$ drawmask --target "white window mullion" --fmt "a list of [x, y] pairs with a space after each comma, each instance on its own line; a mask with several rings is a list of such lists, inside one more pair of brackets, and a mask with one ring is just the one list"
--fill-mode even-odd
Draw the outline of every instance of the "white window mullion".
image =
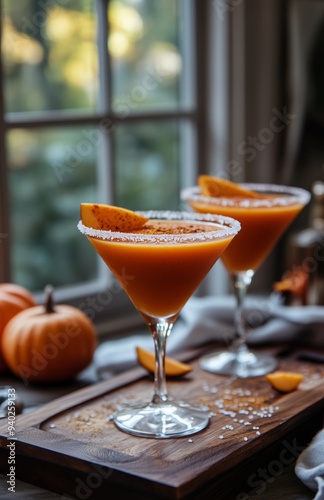
[[103, 117], [100, 121], [99, 125], [93, 132], [94, 136], [97, 135], [98, 161], [97, 168], [98, 172], [99, 202], [113, 202], [113, 171], [112, 164], [113, 160], [111, 135], [113, 130], [113, 125], [110, 113], [111, 111], [111, 77], [108, 48], [107, 44], [108, 42], [108, 0], [96, 0], [96, 6], [98, 33], [97, 41], [98, 47], [98, 55], [99, 79], [98, 83], [99, 87], [98, 98], [98, 111]]
[[180, 188], [186, 187], [195, 183], [198, 169], [197, 160], [198, 149], [197, 148], [197, 115], [196, 110], [197, 104], [196, 95], [197, 89], [196, 80], [191, 76], [196, 74], [197, 68], [195, 55], [196, 53], [196, 38], [194, 16], [195, 16], [193, 0], [181, 0], [179, 6], [182, 26], [181, 33], [180, 45], [182, 56], [182, 69], [180, 81], [180, 102], [181, 110], [185, 110], [194, 113], [192, 119], [182, 121], [180, 127], [180, 156], [179, 160], [180, 164]]
[[179, 15], [181, 20], [180, 31], [181, 35], [180, 42], [180, 46], [182, 57], [182, 63], [180, 83], [180, 102], [181, 109], [192, 110], [196, 107], [195, 97], [196, 93], [196, 80], [191, 76], [196, 74], [196, 61], [194, 55], [196, 51], [196, 39], [194, 17], [194, 6], [192, 0], [180, 0], [180, 10]]
[[[182, 188], [191, 186], [196, 183], [198, 170], [198, 163], [197, 158], [198, 158], [197, 135], [197, 126], [196, 121], [188, 120], [180, 122], [180, 159], [179, 157], [180, 165], [180, 187]], [[185, 205], [180, 208], [189, 209]]]
[[98, 103], [97, 108], [100, 113], [109, 113], [110, 109], [110, 101], [111, 85], [110, 70], [108, 48], [107, 44], [108, 42], [108, 0], [96, 0], [97, 28], [98, 26], [97, 32], [98, 60], [99, 76]]
[[[2, 63], [0, 60], [0, 282], [10, 281], [11, 276], [10, 269], [10, 234], [9, 211], [9, 200], [8, 177], [7, 158], [5, 146], [6, 142], [5, 143], [6, 126], [4, 118], [5, 109], [4, 108], [3, 79], [2, 77], [3, 73]], [[2, 23], [0, 23], [0, 41], [2, 38]]]

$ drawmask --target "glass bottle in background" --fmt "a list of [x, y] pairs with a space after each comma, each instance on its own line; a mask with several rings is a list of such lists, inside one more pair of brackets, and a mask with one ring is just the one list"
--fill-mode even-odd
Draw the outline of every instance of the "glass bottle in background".
[[320, 181], [315, 181], [312, 187], [312, 204], [310, 212], [310, 216], [309, 227], [293, 234], [290, 239], [288, 245], [288, 269], [300, 269], [301, 272], [307, 273], [308, 283], [305, 300], [306, 305], [324, 305], [324, 182]]

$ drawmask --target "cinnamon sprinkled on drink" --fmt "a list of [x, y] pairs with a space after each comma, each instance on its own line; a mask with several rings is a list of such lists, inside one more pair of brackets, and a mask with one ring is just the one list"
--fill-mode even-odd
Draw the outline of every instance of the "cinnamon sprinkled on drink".
[[194, 234], [206, 232], [211, 232], [217, 230], [217, 226], [205, 223], [198, 224], [198, 223], [193, 224], [189, 222], [173, 221], [158, 221], [149, 221], [142, 227], [136, 230], [131, 231], [132, 233], [139, 234], [150, 234], [154, 235], [163, 234]]

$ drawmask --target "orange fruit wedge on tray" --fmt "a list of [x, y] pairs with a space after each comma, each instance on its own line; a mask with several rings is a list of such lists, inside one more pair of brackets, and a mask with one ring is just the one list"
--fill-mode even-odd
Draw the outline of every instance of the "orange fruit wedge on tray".
[[266, 375], [266, 379], [271, 383], [272, 387], [281, 392], [290, 392], [294, 390], [298, 387], [300, 383], [303, 379], [303, 375], [298, 373], [281, 371], [277, 371]]
[[[166, 376], [174, 376], [174, 377], [183, 375], [192, 371], [192, 367], [189, 365], [176, 360], [172, 358], [166, 357], [165, 360], [165, 370]], [[147, 350], [140, 347], [136, 347], [136, 352], [138, 361], [140, 365], [153, 374], [155, 371], [155, 354], [152, 352]]]

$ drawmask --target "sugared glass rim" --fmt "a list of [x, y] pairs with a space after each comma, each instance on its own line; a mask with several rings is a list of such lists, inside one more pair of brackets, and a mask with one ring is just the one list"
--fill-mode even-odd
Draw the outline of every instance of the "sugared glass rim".
[[277, 207], [290, 206], [296, 204], [300, 204], [305, 205], [310, 201], [311, 195], [308, 191], [302, 188], [281, 185], [261, 183], [239, 183], [238, 185], [250, 190], [262, 193], [278, 194], [278, 197], [272, 197], [268, 199], [257, 199], [253, 198], [239, 199], [239, 197], [228, 197], [224, 196], [216, 197], [210, 197], [201, 194], [201, 188], [198, 186], [194, 186], [186, 188], [181, 191], [181, 200], [188, 202], [197, 202], [217, 206], [253, 208], [262, 207]]
[[128, 232], [126, 233], [114, 231], [100, 230], [93, 229], [83, 225], [80, 220], [77, 226], [80, 232], [88, 237], [96, 238], [101, 240], [122, 242], [145, 243], [188, 243], [194, 243], [206, 241], [219, 240], [236, 235], [239, 231], [241, 227], [239, 222], [232, 218], [219, 215], [207, 214], [198, 214], [193, 212], [177, 211], [159, 211], [152, 210], [148, 211], [139, 211], [135, 213], [145, 216], [149, 219], [160, 220], [167, 220], [201, 222], [212, 223], [217, 224], [217, 230], [213, 231], [181, 234], [144, 234]]

